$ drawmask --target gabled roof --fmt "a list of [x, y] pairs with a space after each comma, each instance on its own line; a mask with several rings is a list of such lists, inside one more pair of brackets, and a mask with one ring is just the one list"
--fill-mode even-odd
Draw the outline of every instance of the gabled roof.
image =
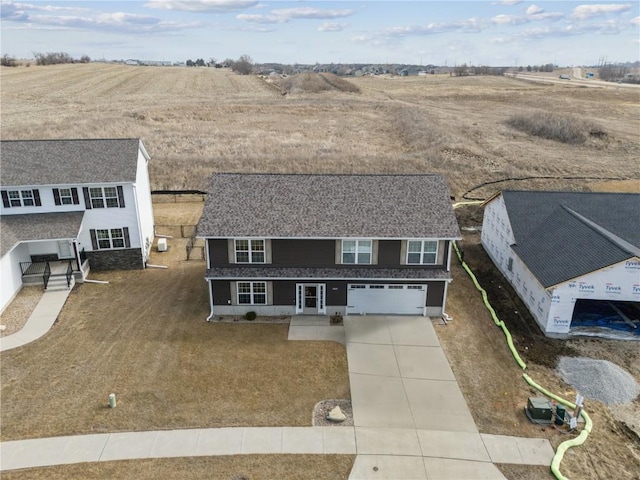
[[198, 236], [223, 238], [244, 237], [293, 238], [461, 238], [444, 178], [440, 175], [375, 175], [285, 174], [214, 174], [211, 180], [208, 197], [198, 228]]
[[619, 193], [518, 191], [504, 191], [502, 193], [515, 239], [513, 249], [545, 288], [558, 284], [639, 255], [640, 249], [640, 195]]
[[77, 212], [67, 212], [17, 215], [4, 215], [0, 217], [0, 258], [9, 252], [18, 242], [29, 241], [67, 239], [77, 239], [85, 211]]
[[95, 183], [135, 182], [139, 149], [145, 149], [139, 139], [76, 139], [72, 140], [4, 140], [0, 143], [1, 162], [0, 167], [0, 183], [3, 187], [29, 185], [57, 185]]

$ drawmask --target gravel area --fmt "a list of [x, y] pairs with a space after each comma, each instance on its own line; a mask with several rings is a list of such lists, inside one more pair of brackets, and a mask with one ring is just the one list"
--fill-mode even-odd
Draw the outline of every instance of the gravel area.
[[23, 287], [13, 300], [0, 315], [0, 324], [6, 328], [0, 328], [0, 337], [4, 337], [12, 334], [22, 329], [41, 298], [43, 294], [42, 287], [32, 286], [28, 287]]
[[[312, 422], [313, 426], [354, 426], [352, 405], [350, 400], [340, 399], [331, 399], [329, 400], [324, 400], [316, 404], [314, 408]], [[341, 422], [335, 422], [331, 421], [326, 418], [329, 413], [335, 406], [339, 406], [346, 417], [345, 421]]]
[[609, 361], [592, 359], [583, 357], [560, 357], [557, 369], [560, 376], [586, 398], [600, 401], [606, 404], [623, 404], [633, 401], [640, 393], [640, 386], [631, 374]]

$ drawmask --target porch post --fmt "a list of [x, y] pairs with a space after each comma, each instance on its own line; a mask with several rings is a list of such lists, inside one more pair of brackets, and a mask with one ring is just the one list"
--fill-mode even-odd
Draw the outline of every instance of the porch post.
[[74, 253], [74, 256], [76, 260], [78, 267], [78, 271], [82, 272], [82, 268], [81, 259], [80, 260], [77, 244], [77, 239], [73, 239], [72, 241]]

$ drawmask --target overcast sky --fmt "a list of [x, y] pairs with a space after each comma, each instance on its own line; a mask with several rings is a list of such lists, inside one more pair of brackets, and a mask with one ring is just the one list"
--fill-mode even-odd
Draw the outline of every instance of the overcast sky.
[[640, 22], [638, 1], [615, 3], [579, 1], [375, 1], [371, 0], [346, 2], [320, 1], [182, 0], [149, 0], [145, 1], [65, 1], [27, 2], [1, 1], [1, 53], [31, 59], [33, 52], [64, 51], [75, 57], [87, 54], [94, 59], [130, 59], [184, 61], [197, 58], [221, 60], [247, 54], [256, 62], [307, 63], [378, 63], [508, 65], [555, 63], [562, 65], [596, 64], [603, 57], [612, 62], [640, 60]]

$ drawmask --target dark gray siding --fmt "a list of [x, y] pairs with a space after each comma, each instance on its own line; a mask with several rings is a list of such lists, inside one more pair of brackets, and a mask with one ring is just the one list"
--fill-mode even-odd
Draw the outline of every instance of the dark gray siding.
[[427, 282], [427, 295], [426, 306], [434, 307], [443, 305], [445, 282]]
[[273, 305], [295, 305], [296, 295], [296, 281], [273, 281]]
[[228, 256], [228, 243], [226, 239], [207, 239], [209, 249], [210, 259], [210, 263], [209, 267], [218, 266], [222, 266], [229, 265]]
[[335, 240], [302, 240], [274, 239], [271, 241], [272, 255], [272, 264], [280, 266], [293, 266], [316, 267], [335, 266]]
[[211, 285], [214, 303], [214, 305], [229, 305], [231, 297], [230, 281], [210, 281]]
[[401, 240], [380, 240], [378, 243], [378, 267], [390, 267], [394, 268], [400, 266], [401, 248]]

